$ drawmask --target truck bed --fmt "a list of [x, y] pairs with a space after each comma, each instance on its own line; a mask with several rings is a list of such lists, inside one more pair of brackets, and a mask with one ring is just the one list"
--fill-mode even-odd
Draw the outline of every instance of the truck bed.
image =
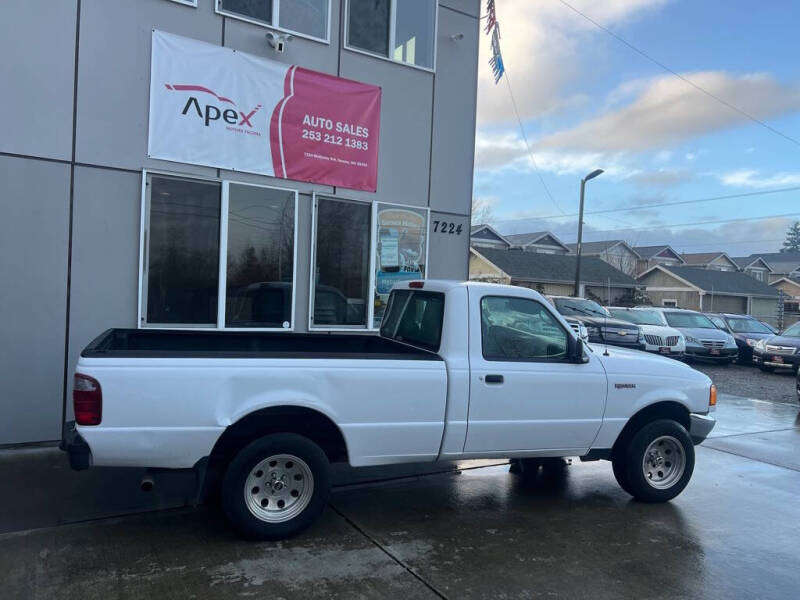
[[168, 358], [319, 358], [397, 360], [443, 360], [438, 354], [421, 349], [372, 334], [330, 334], [324, 333], [308, 334], [235, 331], [203, 331], [136, 329], [109, 329], [97, 337], [82, 351], [81, 356], [87, 358], [115, 357]]

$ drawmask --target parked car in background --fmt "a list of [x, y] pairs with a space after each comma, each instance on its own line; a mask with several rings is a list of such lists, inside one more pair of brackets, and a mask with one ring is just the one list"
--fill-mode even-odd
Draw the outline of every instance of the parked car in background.
[[565, 320], [580, 338], [585, 342], [589, 341], [588, 331], [585, 325], [579, 320], [573, 317], [564, 317]]
[[758, 321], [761, 323], [775, 335], [779, 334], [779, 330], [768, 322], [761, 320]]
[[763, 371], [771, 371], [777, 368], [792, 368], [796, 373], [800, 364], [800, 321], [788, 328], [778, 335], [759, 340], [753, 349], [753, 362], [759, 366]]
[[597, 303], [588, 299], [563, 296], [547, 296], [547, 298], [564, 317], [571, 317], [582, 322], [587, 328], [590, 343], [601, 343], [640, 350], [645, 350], [645, 339], [640, 328], [628, 321], [613, 318], [607, 310]]
[[726, 313], [703, 313], [720, 329], [728, 333], [734, 337], [738, 348], [738, 363], [743, 364], [752, 364], [753, 356], [753, 349], [759, 340], [771, 337], [775, 334], [760, 321], [750, 316]]
[[662, 316], [656, 311], [646, 308], [605, 307], [614, 318], [630, 322], [639, 326], [643, 333], [645, 341], [645, 351], [657, 353], [675, 358], [682, 358], [685, 351], [685, 340], [683, 334], [676, 329], [663, 325]]
[[663, 308], [651, 308], [663, 316], [663, 324], [678, 329], [685, 337], [685, 356], [686, 360], [703, 359], [726, 365], [735, 361], [738, 354], [738, 348], [732, 335], [716, 327], [712, 321], [700, 312], [685, 309]]

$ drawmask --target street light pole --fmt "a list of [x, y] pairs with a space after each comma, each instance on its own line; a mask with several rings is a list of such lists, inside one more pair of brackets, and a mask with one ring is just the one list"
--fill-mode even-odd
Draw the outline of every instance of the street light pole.
[[585, 186], [586, 182], [598, 176], [604, 172], [602, 169], [597, 169], [589, 174], [581, 180], [579, 213], [578, 232], [576, 252], [577, 252], [576, 268], [574, 292], [574, 297], [580, 297], [580, 282], [581, 268], [582, 246], [582, 232], [583, 224], [584, 204]]

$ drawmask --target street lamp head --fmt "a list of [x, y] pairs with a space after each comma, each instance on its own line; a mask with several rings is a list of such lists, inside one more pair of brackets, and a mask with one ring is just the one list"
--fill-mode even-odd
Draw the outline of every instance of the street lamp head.
[[600, 175], [605, 171], [601, 169], [596, 169], [585, 177], [583, 181], [588, 181]]

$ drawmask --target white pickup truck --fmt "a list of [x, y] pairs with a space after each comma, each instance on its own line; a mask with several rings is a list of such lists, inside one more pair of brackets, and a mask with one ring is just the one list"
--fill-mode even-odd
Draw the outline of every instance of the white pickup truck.
[[694, 444], [703, 441], [714, 426], [716, 391], [708, 377], [677, 361], [633, 350], [586, 345], [540, 294], [520, 287], [432, 280], [406, 283], [393, 289], [379, 335], [301, 334], [112, 329], [102, 334], [82, 352], [74, 378], [74, 421], [65, 425], [62, 445], [75, 469], [92, 466], [135, 466], [162, 469], [196, 469], [201, 487], [218, 473], [222, 505], [231, 522], [249, 538], [276, 539], [294, 535], [309, 525], [324, 510], [330, 491], [329, 463], [340, 460], [358, 466], [497, 457], [516, 459], [524, 472], [534, 470], [544, 457], [580, 457], [584, 460], [609, 459], [619, 485], [636, 498], [650, 502], [669, 501], [685, 488], [694, 470]]

